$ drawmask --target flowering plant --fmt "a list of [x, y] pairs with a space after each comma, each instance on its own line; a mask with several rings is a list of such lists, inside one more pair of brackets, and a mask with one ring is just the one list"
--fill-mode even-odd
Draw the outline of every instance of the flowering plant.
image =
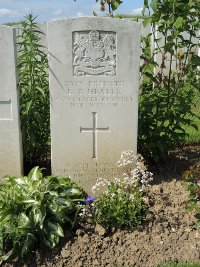
[[[95, 195], [98, 192], [104, 192], [95, 198], [90, 197], [86, 200], [87, 206], [84, 210], [84, 214], [94, 219], [95, 222], [102, 225], [104, 228], [115, 227], [125, 229], [131, 228], [140, 224], [144, 219], [147, 213], [147, 204], [148, 200], [147, 195], [149, 183], [153, 178], [151, 173], [146, 170], [142, 161], [142, 157], [138, 155], [134, 155], [133, 151], [128, 151], [122, 152], [121, 158], [118, 163], [118, 167], [125, 167], [126, 171], [122, 177], [115, 178], [114, 181], [109, 181], [103, 178], [99, 178], [96, 183], [93, 187], [92, 190]], [[134, 166], [134, 168], [130, 168]]]

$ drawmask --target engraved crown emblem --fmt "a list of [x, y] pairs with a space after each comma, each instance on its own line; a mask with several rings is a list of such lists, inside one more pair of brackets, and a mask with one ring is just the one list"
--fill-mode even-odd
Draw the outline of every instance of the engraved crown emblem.
[[97, 32], [99, 31], [91, 31], [89, 34], [89, 39], [93, 41], [98, 41], [100, 37], [99, 33]]
[[116, 37], [116, 33], [105, 34], [105, 32], [100, 33], [99, 31], [94, 30], [87, 33], [83, 32], [74, 32], [73, 45], [73, 63], [74, 75], [80, 76], [81, 75], [116, 75], [116, 46], [115, 41]]

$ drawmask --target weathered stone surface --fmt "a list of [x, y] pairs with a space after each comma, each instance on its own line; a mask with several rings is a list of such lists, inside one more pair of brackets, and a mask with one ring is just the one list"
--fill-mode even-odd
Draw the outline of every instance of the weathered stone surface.
[[15, 29], [5, 26], [0, 26], [0, 178], [7, 174], [12, 175], [20, 175], [22, 172], [22, 150], [20, 130], [19, 115], [19, 102], [17, 90], [17, 84], [16, 61], [16, 40]]
[[58, 175], [68, 175], [74, 180], [79, 183], [89, 192], [98, 177], [115, 178], [118, 173], [116, 165], [122, 151], [132, 149], [136, 152], [137, 144], [138, 99], [139, 77], [140, 37], [140, 25], [135, 22], [117, 19], [105, 18], [83, 17], [49, 22], [48, 27], [48, 40], [50, 76], [51, 110], [52, 168], [52, 173]]

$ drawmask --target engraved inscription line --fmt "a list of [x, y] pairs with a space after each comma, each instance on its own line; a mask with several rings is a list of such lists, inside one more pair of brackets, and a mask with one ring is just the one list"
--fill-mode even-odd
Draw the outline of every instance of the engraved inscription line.
[[80, 127], [80, 133], [85, 132], [92, 132], [93, 134], [93, 154], [92, 158], [97, 158], [97, 132], [109, 132], [109, 127], [103, 128], [102, 127], [98, 128], [97, 125], [97, 112], [92, 112], [93, 116], [93, 126], [92, 128], [88, 128]]

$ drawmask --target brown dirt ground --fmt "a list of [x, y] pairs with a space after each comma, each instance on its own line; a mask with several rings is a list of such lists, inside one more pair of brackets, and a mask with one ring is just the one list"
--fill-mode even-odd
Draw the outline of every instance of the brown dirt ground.
[[141, 267], [155, 267], [160, 263], [170, 261], [186, 263], [191, 262], [200, 264], [200, 232], [195, 227], [195, 222], [194, 213], [189, 213], [185, 211], [186, 203], [188, 194], [185, 190], [181, 178], [181, 174], [193, 163], [200, 161], [200, 144], [194, 144], [182, 147], [171, 152], [169, 157], [165, 164], [151, 168], [155, 175], [153, 184], [150, 190], [151, 197], [150, 208], [150, 212], [144, 225], [136, 228], [130, 231], [122, 231], [113, 229], [111, 232], [107, 233], [99, 226], [95, 228], [90, 226], [84, 228], [80, 228], [73, 233], [66, 232], [66, 238], [60, 247], [56, 248], [53, 252], [39, 253], [33, 254], [27, 259], [26, 264], [6, 264], [3, 266], [20, 266], [33, 267], [38, 266], [42, 267], [47, 266], [52, 267], [123, 267], [130, 267], [134, 266]]

